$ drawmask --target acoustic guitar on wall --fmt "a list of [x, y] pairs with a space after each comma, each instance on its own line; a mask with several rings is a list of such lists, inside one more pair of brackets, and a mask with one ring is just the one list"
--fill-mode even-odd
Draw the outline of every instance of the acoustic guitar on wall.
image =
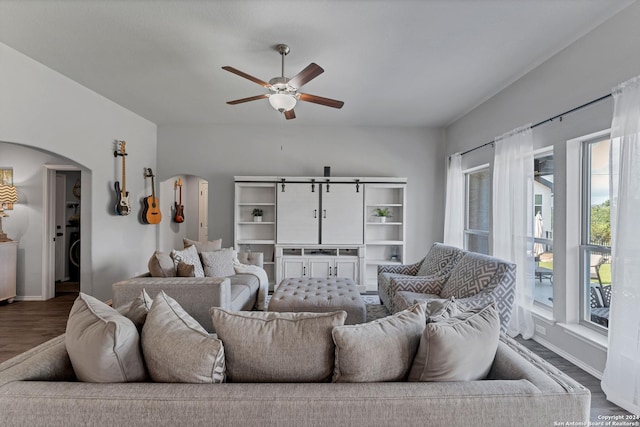
[[151, 224], [157, 224], [161, 222], [162, 217], [159, 206], [159, 202], [155, 194], [155, 190], [154, 175], [151, 168], [147, 168], [147, 172], [144, 178], [151, 177], [152, 195], [144, 198], [143, 202], [144, 206], [142, 215], [142, 219], [144, 223]]
[[116, 214], [123, 215], [127, 215], [131, 212], [128, 195], [130, 195], [126, 189], [126, 163], [125, 161], [127, 154], [125, 151], [126, 141], [119, 141], [119, 147], [114, 152], [114, 157], [122, 156], [122, 188], [120, 188], [120, 184], [117, 180], [115, 183], [115, 189], [117, 200], [116, 204], [115, 209]]
[[175, 213], [174, 220], [176, 223], [180, 223], [184, 222], [185, 218], [184, 217], [184, 207], [182, 203], [182, 180], [181, 178], [176, 181], [175, 186], [179, 188], [179, 203], [175, 201]]

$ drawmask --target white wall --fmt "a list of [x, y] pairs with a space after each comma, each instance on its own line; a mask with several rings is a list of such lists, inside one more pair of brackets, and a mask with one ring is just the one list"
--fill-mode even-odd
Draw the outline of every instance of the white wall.
[[197, 175], [209, 181], [209, 239], [222, 237], [224, 246], [233, 243], [233, 223], [234, 175], [323, 176], [323, 166], [331, 166], [331, 176], [399, 176], [408, 178], [407, 245], [407, 260], [413, 262], [423, 258], [433, 241], [442, 241], [443, 217], [443, 163], [438, 153], [442, 140], [442, 134], [440, 130], [413, 128], [337, 127], [295, 127], [283, 121], [267, 127], [212, 126], [208, 127], [160, 127], [158, 131], [158, 170], [163, 178], [183, 174]]
[[[538, 122], [611, 92], [612, 86], [640, 74], [640, 56], [637, 51], [640, 44], [640, 27], [636, 24], [640, 18], [640, 4], [635, 3], [546, 62], [447, 128], [445, 155], [475, 147], [519, 126]], [[609, 128], [612, 116], [612, 103], [610, 99], [590, 107], [535, 129], [534, 134], [536, 147], [554, 145], [555, 180], [554, 279], [555, 290], [553, 315], [558, 322], [564, 322], [567, 317], [563, 308], [566, 301], [566, 277], [576, 277], [567, 272], [567, 258], [572, 258], [577, 247], [566, 239], [566, 218], [571, 218], [578, 206], [567, 206], [566, 140]], [[539, 318], [535, 321], [546, 328], [546, 335], [536, 338], [596, 374], [603, 371], [607, 352], [598, 344], [579, 338], [555, 322], [544, 322]], [[466, 166], [489, 161], [494, 151], [490, 148], [484, 148], [463, 158]], [[569, 246], [569, 252], [562, 252]]]
[[[92, 245], [82, 245], [82, 290], [104, 300], [111, 298], [111, 284], [145, 270], [147, 262], [156, 245], [155, 227], [140, 223], [138, 201], [144, 194], [143, 167], [155, 167], [157, 130], [154, 124], [33, 60], [5, 45], [0, 45], [0, 140], [41, 149], [75, 162], [89, 173], [83, 173], [82, 222], [82, 240]], [[35, 219], [17, 228], [19, 221], [8, 221], [7, 231], [10, 235], [23, 237], [20, 241], [20, 262], [39, 267], [42, 263], [42, 236], [30, 237], [40, 224]], [[115, 200], [113, 186], [114, 180], [120, 180], [120, 162], [113, 157], [115, 139], [127, 141], [127, 187], [135, 211], [129, 216], [117, 216], [113, 213]], [[29, 277], [28, 289], [25, 275], [19, 276], [23, 297], [36, 298], [41, 295], [32, 281], [39, 282], [37, 277]], [[19, 210], [38, 209], [43, 200], [33, 200], [33, 207], [28, 200]], [[48, 159], [35, 155], [32, 163], [41, 165]], [[14, 174], [20, 178], [22, 172], [16, 167]], [[15, 185], [19, 187], [24, 183], [16, 180]], [[6, 165], [3, 157], [0, 164]]]

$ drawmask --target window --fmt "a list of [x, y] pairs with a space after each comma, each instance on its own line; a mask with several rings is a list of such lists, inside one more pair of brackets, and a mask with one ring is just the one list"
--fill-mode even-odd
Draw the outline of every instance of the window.
[[485, 254], [489, 254], [489, 239], [490, 207], [491, 175], [488, 166], [484, 166], [465, 172], [465, 190], [466, 194], [465, 199], [465, 228], [464, 232], [465, 242], [465, 249], [471, 251]]
[[534, 159], [534, 210], [533, 214], [534, 228], [535, 289], [534, 296], [534, 302], [550, 307], [553, 305], [553, 242], [554, 198], [554, 165], [553, 154], [551, 150], [545, 149], [544, 151], [536, 155]]
[[610, 256], [611, 252], [610, 203], [610, 167], [609, 158], [610, 140], [608, 136], [583, 142], [582, 152], [583, 154], [581, 232], [581, 275], [581, 302], [580, 306], [581, 314], [581, 323], [598, 328], [604, 331], [608, 328], [609, 310], [609, 304], [611, 292], [611, 269]]

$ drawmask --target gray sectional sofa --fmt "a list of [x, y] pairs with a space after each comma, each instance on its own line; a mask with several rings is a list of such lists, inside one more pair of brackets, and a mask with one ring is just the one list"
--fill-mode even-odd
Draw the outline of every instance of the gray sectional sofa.
[[460, 382], [318, 383], [235, 383], [213, 384], [125, 383], [106, 384], [86, 383], [76, 381], [62, 335], [12, 359], [0, 364], [0, 414], [3, 426], [56, 426], [119, 425], [154, 426], [168, 425], [271, 426], [476, 426], [553, 426], [555, 422], [576, 421], [587, 425], [590, 409], [590, 392], [585, 388], [509, 338], [502, 337], [488, 380]]
[[[237, 274], [226, 277], [206, 277], [202, 278], [190, 277], [152, 277], [150, 273], [118, 282], [112, 285], [112, 306], [117, 309], [129, 303], [139, 295], [143, 289], [153, 298], [162, 290], [174, 299], [209, 332], [214, 332], [209, 311], [210, 307], [219, 307], [231, 310], [252, 310], [256, 303], [259, 289], [259, 282], [256, 276], [249, 274]], [[237, 253], [241, 264], [263, 266], [263, 253], [252, 253]]]

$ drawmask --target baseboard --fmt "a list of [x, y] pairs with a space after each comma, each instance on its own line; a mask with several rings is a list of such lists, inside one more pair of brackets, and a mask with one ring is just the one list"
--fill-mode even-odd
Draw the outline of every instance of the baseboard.
[[603, 373], [586, 364], [582, 361], [576, 358], [572, 355], [536, 335], [532, 339], [541, 345], [552, 351], [561, 357], [572, 363], [581, 369], [600, 380], [603, 378]]
[[43, 296], [17, 296], [13, 299], [16, 301], [46, 301], [41, 297]]

